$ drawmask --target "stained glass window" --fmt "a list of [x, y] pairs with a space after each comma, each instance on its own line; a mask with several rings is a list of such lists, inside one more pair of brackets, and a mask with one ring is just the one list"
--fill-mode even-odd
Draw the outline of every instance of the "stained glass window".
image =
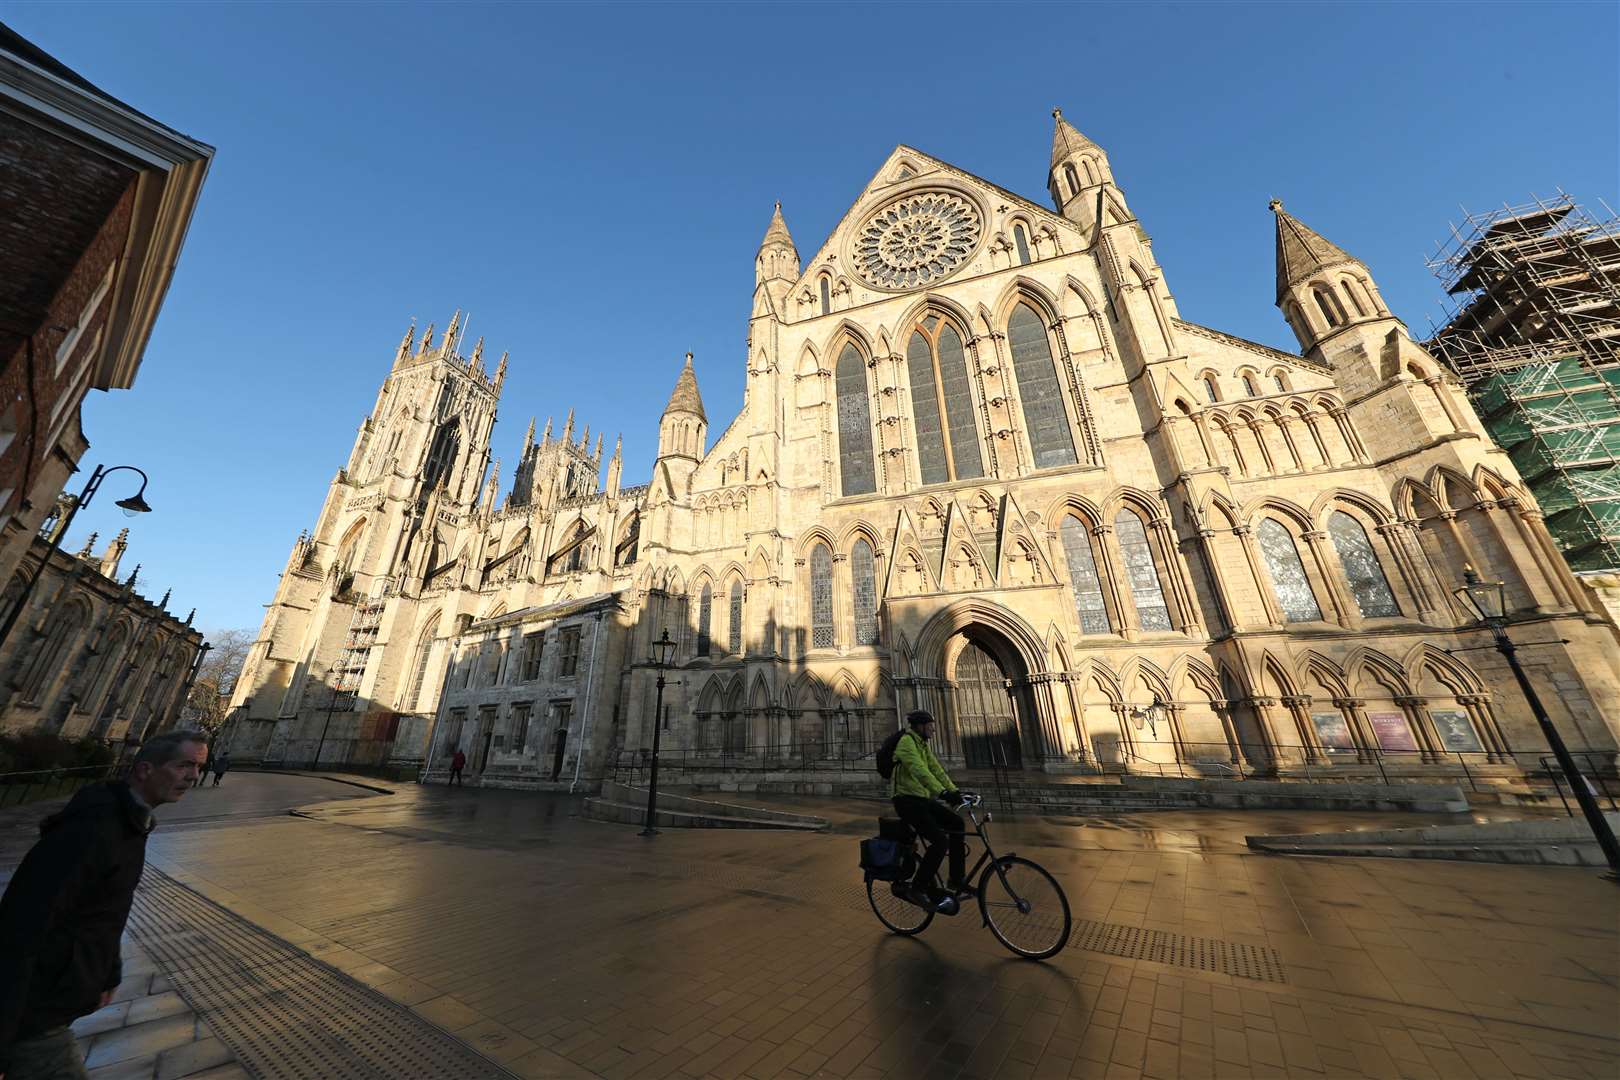
[[907, 369], [911, 384], [911, 398], [918, 445], [919, 473], [924, 485], [984, 476], [975, 423], [964, 344], [956, 329], [937, 316], [930, 316], [922, 327], [914, 332], [907, 345]]
[[834, 644], [834, 632], [832, 608], [832, 567], [830, 550], [823, 544], [817, 544], [812, 551], [810, 561], [810, 575], [812, 630], [812, 648], [831, 648]]
[[1074, 464], [1076, 459], [1068, 418], [1063, 403], [1046, 329], [1038, 315], [1025, 304], [1016, 306], [1009, 321], [1008, 334], [1027, 432], [1037, 468]]
[[928, 485], [949, 480], [932, 351], [926, 337], [919, 331], [913, 333], [907, 348], [907, 367], [911, 385], [911, 400], [918, 447], [921, 482]]
[[1031, 257], [1024, 228], [1021, 224], [1014, 224], [1014, 238], [1020, 264], [1027, 264], [1031, 261]]
[[821, 310], [821, 314], [826, 316], [830, 311], [830, 287], [828, 278], [824, 276], [819, 280], [819, 286]]
[[848, 496], [875, 492], [875, 477], [865, 364], [860, 354], [853, 345], [846, 345], [837, 362], [836, 375], [837, 409], [841, 466], [842, 494]]
[[1106, 634], [1112, 631], [1107, 612], [1088, 529], [1081, 520], [1067, 515], [1059, 529], [1066, 560], [1078, 620], [1083, 634]]
[[1219, 397], [1214, 379], [1210, 376], [1205, 376], [1202, 381], [1207, 401], [1213, 403], [1219, 401]]
[[733, 655], [741, 655], [743, 647], [743, 586], [740, 580], [734, 580], [730, 589], [729, 602], [729, 618], [728, 651]]
[[699, 604], [696, 646], [696, 656], [710, 656], [711, 647], [712, 587], [706, 582], [701, 591]]
[[1272, 581], [1274, 592], [1288, 622], [1322, 620], [1322, 615], [1293, 540], [1287, 529], [1274, 519], [1268, 518], [1262, 521], [1257, 530], [1260, 548]]
[[877, 643], [875, 564], [872, 548], [866, 540], [860, 538], [853, 546], [850, 559], [853, 593], [854, 638], [856, 645], [873, 645]]
[[1328, 532], [1345, 572], [1350, 589], [1363, 617], [1382, 617], [1399, 615], [1399, 609], [1380, 564], [1361, 523], [1344, 511], [1334, 511], [1328, 518]]
[[954, 327], [947, 323], [941, 328], [937, 342], [942, 395], [945, 403], [951, 454], [957, 480], [984, 476], [973, 412], [966, 358], [962, 341]]
[[1258, 396], [1258, 389], [1251, 375], [1245, 374], [1241, 376], [1241, 381], [1247, 397], [1254, 397]]
[[1122, 508], [1115, 520], [1116, 533], [1141, 628], [1148, 631], [1168, 631], [1173, 629], [1158, 572], [1143, 522], [1133, 510]]

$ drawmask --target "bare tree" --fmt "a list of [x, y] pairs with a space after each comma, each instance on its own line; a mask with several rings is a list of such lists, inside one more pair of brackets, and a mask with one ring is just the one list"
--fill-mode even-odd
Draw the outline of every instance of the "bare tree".
[[188, 726], [205, 730], [211, 735], [218, 731], [224, 721], [230, 696], [254, 639], [253, 631], [240, 629], [225, 629], [208, 634], [208, 641], [212, 648], [205, 656], [188, 696], [184, 711]]

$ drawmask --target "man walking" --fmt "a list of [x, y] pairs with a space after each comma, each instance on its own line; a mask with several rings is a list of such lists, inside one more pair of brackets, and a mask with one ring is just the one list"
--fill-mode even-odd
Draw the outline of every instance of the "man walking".
[[449, 784], [464, 786], [462, 773], [466, 763], [466, 756], [458, 746], [451, 760], [451, 768]]
[[82, 1080], [87, 1076], [70, 1025], [106, 1004], [121, 980], [120, 941], [144, 863], [147, 836], [155, 825], [152, 809], [180, 799], [196, 779], [207, 756], [207, 736], [199, 732], [170, 732], [150, 738], [137, 752], [128, 778], [83, 787], [64, 809], [41, 822], [41, 838], [23, 859], [0, 901], [0, 1080]]
[[214, 760], [212, 766], [214, 777], [212, 786], [219, 786], [222, 777], [229, 769], [231, 764], [229, 750], [221, 752]]

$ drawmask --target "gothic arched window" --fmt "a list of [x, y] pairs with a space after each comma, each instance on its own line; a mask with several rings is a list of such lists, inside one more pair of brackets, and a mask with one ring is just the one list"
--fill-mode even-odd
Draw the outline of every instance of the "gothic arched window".
[[1367, 313], [1351, 281], [1347, 278], [1342, 281], [1342, 286], [1343, 290], [1350, 300], [1358, 316], [1365, 317]]
[[1335, 511], [1328, 516], [1328, 533], [1344, 569], [1350, 590], [1364, 618], [1398, 616], [1399, 609], [1382, 568], [1361, 523], [1356, 518], [1342, 511]]
[[423, 489], [430, 491], [437, 487], [455, 461], [459, 445], [459, 420], [451, 419], [440, 425], [435, 434], [423, 467], [422, 478]]
[[878, 638], [874, 550], [864, 538], [856, 541], [851, 550], [850, 562], [851, 568], [854, 627], [854, 644], [859, 645], [876, 645]]
[[1113, 631], [1107, 612], [1089, 529], [1081, 520], [1071, 514], [1064, 518], [1060, 531], [1078, 621], [1082, 634], [1107, 634]]
[[923, 485], [984, 476], [973, 411], [963, 339], [953, 325], [937, 315], [927, 315], [909, 339], [906, 355], [914, 423], [917, 433], [920, 476]]
[[831, 311], [830, 292], [830, 282], [828, 277], [824, 275], [819, 278], [820, 312], [823, 316], [827, 314]]
[[1140, 627], [1148, 631], [1168, 631], [1173, 630], [1158, 570], [1143, 522], [1135, 511], [1124, 507], [1115, 518], [1115, 530]]
[[1259, 545], [1273, 585], [1273, 589], [1287, 622], [1318, 621], [1323, 617], [1292, 537], [1286, 527], [1274, 519], [1266, 518], [1260, 524], [1257, 530]]
[[1034, 310], [1025, 304], [1017, 304], [1008, 322], [1008, 338], [1028, 437], [1037, 469], [1077, 463], [1068, 417], [1064, 407], [1052, 351], [1045, 326]]
[[1206, 376], [1201, 380], [1207, 401], [1211, 403], [1215, 403], [1219, 401], [1219, 396], [1214, 376]]
[[842, 495], [848, 496], [875, 492], [875, 474], [872, 450], [872, 439], [865, 362], [853, 343], [843, 349], [836, 366], [837, 409]]
[[32, 664], [21, 684], [21, 695], [23, 701], [36, 701], [40, 693], [52, 683], [67, 658], [68, 649], [80, 630], [89, 621], [89, 612], [81, 602], [72, 602], [58, 608], [58, 614], [54, 616]]
[[1031, 262], [1031, 256], [1024, 227], [1022, 224], [1015, 224], [1013, 228], [1014, 239], [1019, 263], [1023, 265]]
[[713, 590], [710, 584], [706, 582], [702, 588], [699, 602], [696, 647], [696, 656], [709, 656], [711, 651], [711, 625]]
[[83, 700], [87, 708], [93, 708], [95, 703], [106, 690], [116, 669], [116, 665], [128, 635], [127, 625], [119, 624], [112, 631], [100, 649], [101, 657], [89, 692]]
[[743, 586], [741, 580], [733, 580], [729, 594], [728, 652], [733, 655], [741, 655], [743, 648]]
[[813, 648], [832, 648], [835, 640], [833, 620], [831, 552], [825, 544], [817, 544], [812, 550], [810, 560], [810, 593]]
[[1241, 381], [1245, 391], [1246, 396], [1251, 398], [1259, 396], [1257, 386], [1253, 378], [1250, 374], [1245, 373], [1241, 377]]
[[415, 667], [408, 693], [402, 703], [403, 711], [415, 711], [421, 700], [421, 694], [431, 657], [437, 622], [436, 618], [428, 621], [418, 641]]
[[1080, 189], [1080, 184], [1076, 170], [1073, 164], [1071, 163], [1064, 166], [1065, 174], [1068, 183], [1071, 196], [1078, 194]]
[[1346, 321], [1342, 310], [1337, 300], [1327, 288], [1322, 286], [1318, 286], [1312, 289], [1314, 297], [1329, 327], [1337, 327]]

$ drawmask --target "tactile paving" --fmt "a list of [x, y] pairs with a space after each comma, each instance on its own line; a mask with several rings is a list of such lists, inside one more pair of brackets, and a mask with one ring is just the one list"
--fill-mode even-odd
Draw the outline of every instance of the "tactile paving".
[[249, 1072], [263, 1080], [511, 1080], [513, 1074], [477, 1054], [461, 1042], [378, 993], [183, 886], [149, 865], [130, 916], [129, 929], [158, 963], [184, 999], [231, 1049]]

